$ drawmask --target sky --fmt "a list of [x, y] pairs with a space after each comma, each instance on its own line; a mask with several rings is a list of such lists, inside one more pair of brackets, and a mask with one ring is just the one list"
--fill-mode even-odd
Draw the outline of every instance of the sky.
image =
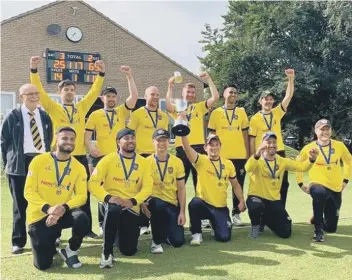
[[[204, 29], [204, 25], [207, 23], [214, 27], [221, 27], [223, 20], [221, 16], [227, 14], [227, 1], [118, 1], [113, 1], [85, 1], [90, 5], [140, 38], [164, 54], [194, 73], [199, 75], [200, 69], [200, 63], [196, 56], [205, 56], [201, 49], [201, 44], [197, 43], [201, 38], [201, 33]], [[1, 21], [49, 3], [54, 1], [7, 1], [1, 0]]]

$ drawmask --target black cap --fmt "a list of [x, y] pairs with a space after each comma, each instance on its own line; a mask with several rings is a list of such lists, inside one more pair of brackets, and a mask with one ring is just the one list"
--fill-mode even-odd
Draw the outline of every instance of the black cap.
[[262, 138], [262, 141], [265, 141], [271, 137], [275, 137], [273, 138], [277, 139], [277, 137], [275, 133], [270, 131], [266, 133], [265, 133]]
[[163, 129], [156, 129], [153, 134], [152, 137], [152, 139], [156, 139], [163, 138], [161, 137], [167, 138], [169, 139], [170, 137], [169, 132], [167, 130]]
[[131, 135], [135, 136], [135, 131], [127, 128], [123, 128], [125, 129], [120, 130], [118, 133], [116, 138], [119, 140], [125, 136], [127, 135]]
[[209, 144], [211, 141], [212, 140], [214, 139], [220, 142], [221, 143], [220, 139], [217, 135], [213, 134], [209, 134], [206, 139], [206, 144]]
[[264, 98], [268, 96], [272, 96], [274, 99], [275, 96], [271, 91], [267, 90], [261, 93], [263, 94], [260, 95], [260, 99]]
[[56, 134], [57, 134], [63, 131], [70, 131], [74, 133], [76, 136], [76, 132], [72, 127], [66, 126], [62, 126], [64, 127], [60, 127], [56, 130]]
[[108, 86], [109, 87], [106, 87], [103, 89], [101, 94], [102, 96], [107, 94], [108, 93], [113, 93], [117, 95], [118, 93], [116, 89], [116, 88]]

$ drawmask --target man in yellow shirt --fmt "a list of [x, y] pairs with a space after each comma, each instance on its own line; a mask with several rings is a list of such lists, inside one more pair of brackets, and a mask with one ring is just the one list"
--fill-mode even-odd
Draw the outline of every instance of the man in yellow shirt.
[[87, 177], [85, 169], [71, 154], [75, 147], [76, 134], [72, 127], [60, 127], [56, 133], [56, 151], [52, 153], [45, 153], [34, 158], [29, 167], [25, 187], [24, 195], [28, 202], [27, 215], [28, 231], [31, 241], [35, 267], [41, 270], [45, 270], [51, 267], [56, 249], [55, 241], [62, 229], [72, 227], [72, 236], [69, 240], [66, 248], [57, 251], [69, 267], [74, 268], [79, 268], [83, 264], [78, 260], [77, 251], [80, 247], [84, 237], [89, 231], [89, 223], [87, 215], [79, 208], [87, 201]]
[[[331, 123], [325, 119], [321, 119], [315, 125], [315, 132], [317, 136], [317, 140], [305, 146], [298, 157], [298, 160], [303, 161], [308, 157], [309, 150], [313, 148], [318, 148], [320, 152], [315, 164], [309, 171], [309, 186], [304, 185], [304, 173], [296, 173], [297, 181], [302, 190], [310, 194], [313, 200], [313, 209], [314, 215], [312, 222], [315, 227], [315, 231], [313, 241], [320, 242], [324, 242], [324, 231], [329, 232], [336, 232], [342, 200], [341, 201], [342, 192], [346, 187], [352, 172], [352, 157], [346, 146], [342, 142], [331, 139]], [[343, 163], [343, 173], [341, 166], [341, 160]]]
[[[168, 130], [169, 120], [167, 114], [162, 111], [158, 108], [159, 106], [160, 94], [158, 88], [154, 86], [149, 86], [145, 91], [146, 106], [140, 108], [133, 112], [129, 121], [127, 127], [135, 131], [136, 135], [136, 152], [143, 157], [147, 157], [153, 153], [154, 153], [154, 149], [152, 139], [152, 135], [155, 129], [162, 128]], [[143, 234], [149, 233], [149, 220], [143, 213], [141, 216], [141, 228], [140, 233]]]
[[140, 225], [140, 204], [144, 202], [152, 193], [152, 179], [149, 162], [141, 156], [135, 153], [136, 142], [135, 131], [126, 128], [121, 130], [117, 135], [117, 144], [119, 148], [119, 152], [111, 153], [105, 156], [98, 164], [93, 172], [88, 185], [90, 192], [100, 201], [104, 203], [106, 209], [103, 226], [104, 230], [104, 242], [100, 268], [109, 268], [113, 267], [113, 247], [117, 231], [119, 236], [119, 248], [121, 253], [128, 256], [134, 255], [137, 250], [138, 238], [140, 234], [139, 223]]
[[[119, 102], [119, 95], [116, 89], [112, 87], [107, 87], [102, 91], [101, 98], [104, 104], [104, 108], [93, 112], [88, 119], [85, 130], [85, 144], [90, 154], [93, 168], [95, 167], [102, 158], [109, 153], [116, 152], [116, 136], [118, 132], [126, 126], [126, 122], [129, 116], [131, 111], [135, 106], [138, 96], [137, 88], [133, 77], [131, 68], [128, 66], [121, 66], [120, 71], [125, 74], [128, 82], [129, 93], [130, 93], [124, 104], [116, 107]], [[101, 234], [102, 234], [102, 226], [104, 214], [104, 206], [99, 202], [99, 208], [98, 215]], [[96, 145], [91, 142], [91, 137], [94, 131], [96, 132]]]
[[[261, 107], [261, 111], [257, 112], [250, 120], [249, 136], [250, 146], [250, 153], [252, 156], [261, 144], [263, 135], [268, 132], [274, 132], [277, 138], [277, 152], [280, 156], [285, 157], [285, 149], [282, 136], [281, 125], [281, 120], [285, 114], [293, 96], [294, 90], [294, 81], [295, 73], [293, 69], [286, 69], [285, 73], [288, 78], [288, 83], [285, 96], [281, 103], [273, 109], [274, 99], [274, 94], [269, 91], [265, 91], [260, 95], [259, 103]], [[286, 206], [287, 193], [289, 185], [288, 176], [288, 172], [285, 172], [281, 188], [281, 200], [284, 206]]]
[[263, 135], [262, 141], [254, 155], [247, 161], [245, 167], [250, 179], [247, 202], [246, 201], [252, 226], [249, 236], [255, 239], [259, 237], [261, 223], [265, 225], [281, 238], [290, 238], [292, 230], [292, 221], [280, 200], [280, 191], [283, 178], [285, 171], [297, 171], [304, 172], [310, 169], [313, 165], [319, 152], [316, 148], [309, 151], [309, 159], [302, 162], [284, 158], [277, 154], [277, 137], [273, 132], [269, 132]]
[[198, 181], [196, 189], [196, 196], [191, 201], [188, 206], [190, 218], [190, 229], [192, 236], [191, 245], [200, 245], [203, 240], [202, 236], [201, 221], [205, 219], [209, 220], [214, 231], [215, 239], [221, 242], [228, 242], [231, 238], [231, 231], [232, 225], [227, 204], [227, 193], [229, 181], [231, 183], [233, 190], [239, 201], [238, 207], [242, 213], [246, 208], [241, 187], [236, 178], [236, 172], [232, 162], [220, 156], [221, 144], [219, 137], [213, 134], [209, 134], [207, 138], [204, 147], [207, 155], [203, 155], [196, 152], [190, 145], [187, 136], [182, 137], [182, 142], [183, 148], [190, 162], [194, 164], [198, 175]]
[[[223, 95], [225, 102], [224, 106], [215, 109], [211, 114], [208, 126], [210, 132], [218, 135], [222, 144], [221, 152], [221, 156], [231, 161], [235, 168], [237, 179], [243, 190], [243, 187], [246, 173], [244, 167], [249, 154], [249, 146], [248, 135], [249, 121], [245, 109], [241, 107], [237, 107], [236, 103], [239, 97], [237, 86], [226, 86]], [[233, 198], [232, 221], [235, 226], [242, 226], [243, 224], [238, 207], [239, 202], [235, 194], [233, 194]]]
[[[190, 133], [188, 136], [189, 141], [193, 149], [194, 149], [201, 154], [205, 154], [204, 149], [205, 137], [204, 128], [204, 115], [206, 115], [211, 107], [219, 98], [219, 94], [216, 87], [208, 73], [201, 73], [200, 78], [204, 80], [209, 86], [211, 93], [211, 97], [205, 101], [196, 102], [196, 88], [194, 84], [190, 83], [185, 84], [182, 90], [182, 98], [188, 102], [187, 115], [187, 121], [190, 128]], [[182, 146], [181, 137], [176, 136], [176, 156], [182, 160], [185, 170], [185, 181], [186, 183], [191, 171], [192, 175], [194, 189], [197, 185], [197, 172], [187, 157]], [[173, 93], [175, 78], [171, 77], [168, 82], [168, 90], [166, 96], [166, 108], [169, 114], [175, 119], [178, 117], [173, 102]]]
[[[100, 68], [100, 72], [95, 81], [92, 87], [82, 100], [75, 104], [74, 103], [76, 92], [76, 84], [70, 80], [63, 80], [58, 85], [58, 92], [62, 100], [62, 104], [60, 104], [51, 99], [42, 86], [38, 72], [38, 66], [40, 62], [40, 56], [35, 56], [30, 58], [30, 66], [31, 70], [30, 77], [31, 83], [35, 85], [38, 88], [40, 96], [40, 103], [51, 118], [55, 129], [62, 126], [71, 126], [77, 133], [76, 145], [72, 154], [85, 168], [89, 179], [89, 172], [88, 161], [86, 153], [86, 149], [84, 143], [85, 117], [87, 113], [98, 97], [101, 91], [104, 82], [105, 70], [105, 64], [101, 61], [96, 61], [94, 64]], [[96, 234], [92, 232], [92, 219], [90, 205], [90, 196], [88, 193], [88, 198], [86, 204], [82, 207], [83, 211], [87, 214], [90, 222], [90, 231], [88, 237], [97, 238]]]
[[151, 252], [157, 254], [163, 253], [162, 242], [166, 242], [174, 247], [181, 247], [184, 243], [184, 230], [183, 226], [186, 221], [185, 214], [186, 192], [184, 179], [185, 175], [182, 161], [175, 156], [168, 153], [169, 141], [169, 131], [162, 129], [157, 129], [153, 134], [153, 143], [155, 147], [155, 153], [147, 158], [148, 162], [151, 167], [153, 183], [153, 189], [151, 197], [141, 206], [142, 210], [151, 220], [152, 234], [153, 236], [151, 248]]

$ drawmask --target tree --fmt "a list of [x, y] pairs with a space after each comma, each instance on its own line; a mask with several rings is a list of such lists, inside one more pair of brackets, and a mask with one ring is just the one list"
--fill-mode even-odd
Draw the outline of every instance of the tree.
[[312, 127], [319, 118], [326, 117], [332, 121], [335, 132], [341, 137], [352, 136], [352, 2], [344, 2], [252, 2], [230, 1], [228, 13], [224, 17], [223, 29], [213, 29], [207, 24], [202, 34], [201, 42], [206, 55], [200, 59], [203, 66], [214, 78], [221, 89], [226, 84], [237, 84], [245, 96], [241, 101], [250, 115], [258, 110], [257, 103], [260, 93], [266, 89], [270, 89], [281, 99], [285, 92], [286, 84], [284, 69], [289, 67], [296, 69], [295, 95], [283, 123], [285, 130], [285, 123], [299, 127], [299, 138], [302, 145], [304, 137], [311, 137]]

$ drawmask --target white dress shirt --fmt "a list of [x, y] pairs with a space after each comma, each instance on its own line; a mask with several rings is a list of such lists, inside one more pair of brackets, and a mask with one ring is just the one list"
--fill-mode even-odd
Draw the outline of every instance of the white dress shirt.
[[39, 150], [36, 149], [33, 142], [33, 139], [30, 127], [30, 123], [31, 117], [28, 113], [31, 111], [23, 104], [21, 107], [22, 117], [23, 115], [24, 129], [24, 139], [23, 144], [24, 154], [31, 153], [44, 153], [45, 149], [44, 136], [42, 123], [38, 107], [33, 111], [35, 115], [34, 117], [38, 128], [42, 143], [42, 148]]

